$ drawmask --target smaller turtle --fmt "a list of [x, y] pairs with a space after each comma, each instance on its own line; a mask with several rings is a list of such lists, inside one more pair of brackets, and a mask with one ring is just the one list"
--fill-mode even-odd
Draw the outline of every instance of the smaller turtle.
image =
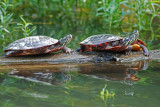
[[85, 41], [80, 42], [80, 46], [81, 45], [79, 49], [76, 50], [82, 52], [89, 51], [110, 51], [121, 52], [125, 51], [128, 55], [132, 50], [138, 51], [143, 50], [145, 56], [149, 56], [150, 55], [146, 47], [145, 48], [145, 43], [139, 39], [138, 38], [139, 34], [138, 30], [136, 30], [132, 32], [128, 37], [122, 38], [122, 37], [110, 34], [106, 34], [96, 35], [91, 36], [84, 40]]
[[17, 40], [14, 42], [10, 44], [6, 47], [5, 46], [4, 53], [3, 57], [16, 56], [33, 55], [49, 53], [54, 52], [61, 50], [65, 53], [70, 53], [71, 51], [71, 49], [66, 47], [66, 46], [70, 41], [72, 39], [72, 35], [70, 34], [64, 37], [59, 40], [49, 37], [45, 36], [33, 36], [24, 38]]

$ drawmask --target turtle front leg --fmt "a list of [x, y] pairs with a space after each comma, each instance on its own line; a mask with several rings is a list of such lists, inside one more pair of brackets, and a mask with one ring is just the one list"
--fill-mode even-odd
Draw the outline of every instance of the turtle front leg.
[[132, 44], [134, 45], [129, 45], [126, 51], [126, 54], [129, 54], [133, 52], [131, 51], [141, 51], [141, 49], [140, 45], [136, 44]]
[[131, 46], [130, 44], [125, 52], [126, 55], [128, 55], [132, 53], [132, 51], [131, 51], [133, 48], [132, 44]]
[[81, 50], [81, 47], [79, 47], [74, 51], [77, 52], [81, 52], [82, 48]]
[[145, 56], [150, 57], [150, 54], [148, 50], [144, 45], [140, 44], [138, 45], [141, 47], [143, 51]]
[[72, 49], [65, 47], [63, 47], [62, 50], [64, 53], [71, 54], [73, 52]]

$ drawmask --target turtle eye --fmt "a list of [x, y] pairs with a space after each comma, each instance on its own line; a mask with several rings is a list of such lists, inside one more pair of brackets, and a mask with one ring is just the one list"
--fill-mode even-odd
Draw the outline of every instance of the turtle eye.
[[131, 33], [134, 34], [139, 34], [138, 30], [135, 30]]

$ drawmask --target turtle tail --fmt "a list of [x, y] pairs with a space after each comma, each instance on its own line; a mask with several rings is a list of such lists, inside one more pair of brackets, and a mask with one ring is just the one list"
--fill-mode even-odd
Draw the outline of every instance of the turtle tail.
[[16, 53], [13, 51], [8, 51], [4, 52], [5, 53], [1, 56], [4, 57], [13, 56], [13, 53]]

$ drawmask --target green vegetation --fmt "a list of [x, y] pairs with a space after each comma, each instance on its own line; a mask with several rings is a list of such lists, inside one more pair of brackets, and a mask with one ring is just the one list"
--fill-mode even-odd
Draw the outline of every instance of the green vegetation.
[[[104, 33], [111, 33], [120, 35], [121, 32], [130, 32], [134, 29], [139, 29], [141, 34], [140, 37], [142, 40], [146, 40], [150, 49], [154, 48], [151, 42], [148, 43], [147, 39], [153, 41], [156, 35], [158, 42], [159, 38], [154, 32], [160, 29], [156, 27], [152, 28], [155, 22], [156, 25], [160, 17], [160, 2], [155, 0], [135, 0], [137, 1], [129, 0], [27, 0], [29, 1], [23, 0], [1, 0], [0, 5], [0, 44], [1, 44], [0, 48], [3, 49], [8, 44], [20, 38], [33, 35], [45, 35], [53, 37], [58, 39], [68, 34], [72, 33], [74, 37], [72, 41], [69, 45], [69, 47], [76, 48], [79, 42], [90, 35]], [[33, 23], [34, 27], [31, 26]]]
[[24, 17], [20, 17], [23, 22], [24, 23], [18, 23], [18, 24], [21, 28], [23, 32], [24, 37], [30, 36], [31, 33], [35, 30], [37, 29], [35, 28], [30, 29], [29, 26], [34, 24], [30, 23], [28, 23], [22, 18]]
[[107, 87], [107, 86], [106, 84], [100, 93], [100, 99], [101, 97], [104, 101], [104, 99], [113, 98], [115, 96], [115, 92], [110, 92], [106, 89]]
[[[12, 6], [8, 4], [7, 1], [8, 0], [4, 0], [4, 2], [0, 2], [0, 43], [2, 47], [6, 45], [5, 43], [6, 42], [8, 42], [10, 38], [9, 35], [10, 31], [7, 29], [10, 29], [9, 25], [11, 24], [12, 20], [12, 19], [13, 14], [12, 13], [8, 13], [7, 8], [10, 6]], [[3, 42], [4, 40], [5, 42]]]
[[105, 107], [107, 107], [107, 103], [108, 101], [111, 102], [111, 99], [112, 101], [115, 95], [115, 92], [109, 92], [107, 88], [107, 87], [106, 83], [103, 89], [102, 87], [102, 91], [100, 93], [100, 98], [103, 100]]
[[124, 22], [124, 24], [132, 24], [137, 28], [138, 26], [139, 30], [144, 29], [145, 29], [147, 25], [151, 25], [154, 17], [157, 16], [159, 16], [159, 14], [156, 10], [155, 6], [156, 6], [160, 7], [160, 5], [156, 4], [154, 1], [148, 0], [135, 0], [137, 1], [129, 0], [102, 0], [99, 2], [100, 6], [97, 10], [98, 12], [97, 16], [102, 16], [104, 21], [108, 24], [109, 24], [110, 28], [114, 27], [121, 26], [122, 26]]

